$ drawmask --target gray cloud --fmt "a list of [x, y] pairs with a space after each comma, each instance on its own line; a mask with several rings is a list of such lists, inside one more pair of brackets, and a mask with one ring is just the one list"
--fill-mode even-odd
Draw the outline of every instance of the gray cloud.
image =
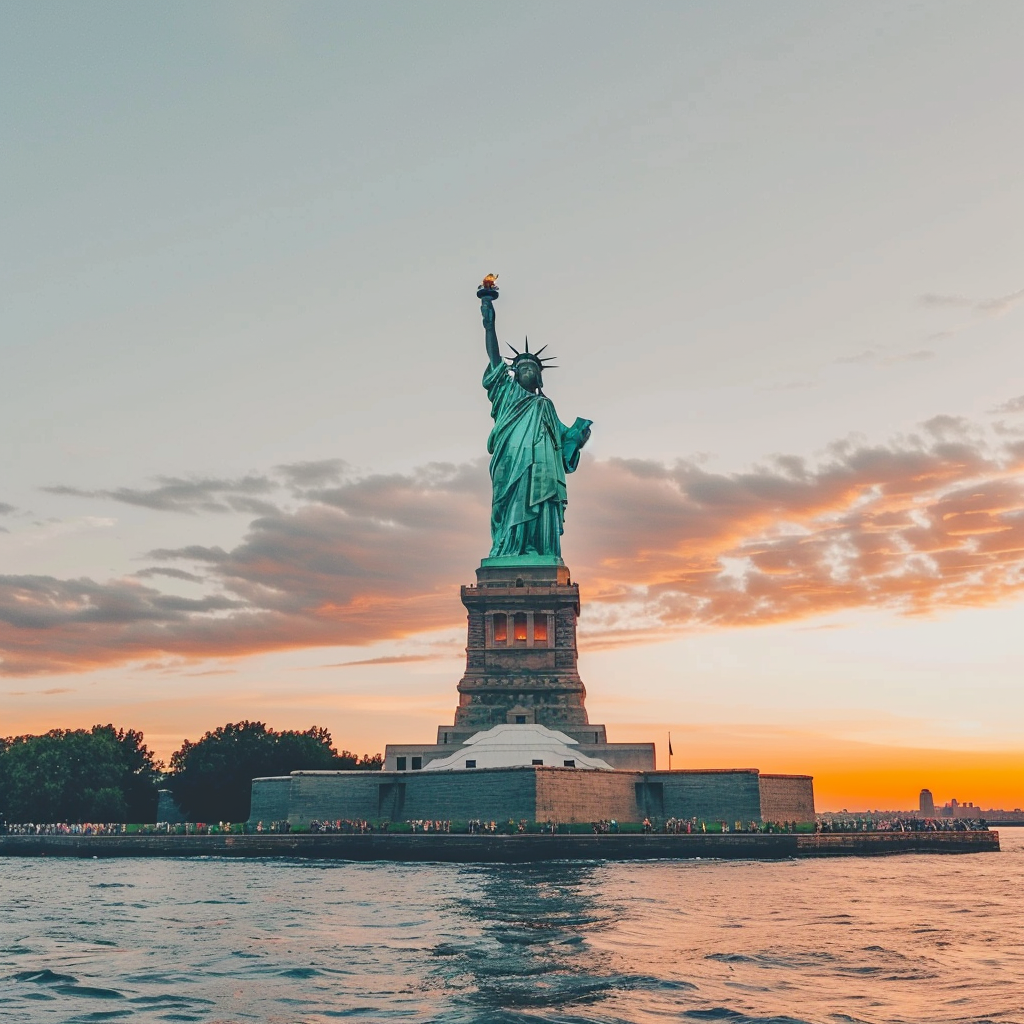
[[328, 459], [324, 460], [299, 462], [275, 466], [274, 471], [285, 479], [288, 484], [295, 488], [306, 488], [321, 487], [340, 481], [349, 469], [348, 464], [340, 459]]
[[872, 363], [878, 361], [879, 357], [879, 353], [874, 349], [867, 349], [852, 355], [837, 357], [834, 361], [839, 364], [855, 364]]
[[758, 390], [768, 392], [780, 392], [809, 389], [818, 386], [818, 381], [805, 378], [759, 386]]
[[908, 352], [895, 354], [886, 357], [881, 360], [883, 365], [891, 365], [903, 362], [916, 362], [925, 361], [934, 358], [936, 354], [933, 350], [927, 349], [920, 349]]
[[156, 560], [185, 559], [198, 562], [216, 562], [225, 560], [229, 555], [220, 547], [206, 547], [199, 545], [192, 545], [183, 548], [175, 549], [156, 549], [148, 553], [148, 557]]
[[160, 576], [177, 579], [188, 582], [199, 583], [205, 582], [205, 577], [174, 568], [153, 567], [134, 572], [134, 576], [138, 578], [150, 578]]
[[976, 303], [974, 309], [978, 312], [993, 316], [1000, 316], [1010, 311], [1024, 299], [1024, 288], [1013, 293]]
[[1000, 405], [989, 411], [994, 414], [1011, 414], [1024, 412], [1024, 394], [1008, 400]]
[[982, 300], [977, 300], [961, 295], [925, 294], [919, 297], [919, 302], [923, 305], [931, 307], [947, 307], [968, 309], [976, 314], [991, 317], [998, 317], [1004, 315], [1024, 300], [1024, 288], [1017, 291], [1004, 295]]
[[385, 656], [337, 663], [318, 667], [325, 668], [348, 668], [362, 666], [389, 665], [444, 660], [447, 656], [440, 654], [411, 654], [405, 655]]
[[946, 295], [940, 294], [929, 293], [919, 296], [918, 302], [922, 305], [932, 307], [972, 308], [975, 304], [973, 300], [961, 295]]
[[55, 695], [76, 692], [74, 688], [59, 687], [61, 688], [50, 688], [39, 691], [11, 691], [9, 696], [24, 696]]
[[158, 477], [158, 486], [150, 489], [120, 488], [109, 490], [87, 490], [61, 485], [42, 487], [43, 491], [54, 495], [96, 499], [106, 499], [159, 511], [167, 511], [186, 514], [239, 512], [250, 514], [266, 514], [277, 510], [275, 505], [260, 500], [255, 496], [268, 494], [277, 489], [278, 484], [269, 477], [252, 475], [233, 480], [226, 479]]
[[88, 579], [62, 580], [47, 576], [0, 576], [0, 651], [3, 655], [2, 671], [11, 675], [45, 671], [66, 671], [129, 660], [174, 646], [175, 633], [193, 623], [218, 621], [212, 614], [241, 609], [240, 601], [218, 594], [191, 600], [165, 594], [127, 579], [98, 583]]
[[879, 366], [890, 366], [905, 362], [924, 361], [935, 357], [935, 352], [929, 349], [921, 349], [908, 352], [885, 353], [875, 349], [868, 349], [855, 354], [836, 358], [834, 362], [841, 365], [873, 364]]
[[17, 510], [15, 506], [6, 503], [0, 502], [0, 515], [13, 515]]

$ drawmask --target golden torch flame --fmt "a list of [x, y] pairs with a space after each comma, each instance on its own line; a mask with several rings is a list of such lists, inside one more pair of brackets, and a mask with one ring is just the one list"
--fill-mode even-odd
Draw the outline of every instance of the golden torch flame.
[[482, 287], [486, 289], [491, 289], [495, 288], [498, 275], [496, 274], [488, 274], [483, 278]]

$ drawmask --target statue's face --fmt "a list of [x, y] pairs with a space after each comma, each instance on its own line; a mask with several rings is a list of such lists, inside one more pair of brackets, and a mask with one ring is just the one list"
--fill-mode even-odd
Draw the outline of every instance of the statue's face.
[[523, 360], [515, 366], [515, 376], [518, 383], [525, 389], [533, 393], [542, 386], [542, 379], [540, 368], [531, 360]]

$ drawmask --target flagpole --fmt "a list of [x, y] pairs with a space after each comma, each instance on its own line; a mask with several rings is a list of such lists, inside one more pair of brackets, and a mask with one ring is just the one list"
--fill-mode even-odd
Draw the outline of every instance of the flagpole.
[[668, 735], [668, 767], [671, 772], [671, 766], [672, 753], [671, 734], [669, 730]]

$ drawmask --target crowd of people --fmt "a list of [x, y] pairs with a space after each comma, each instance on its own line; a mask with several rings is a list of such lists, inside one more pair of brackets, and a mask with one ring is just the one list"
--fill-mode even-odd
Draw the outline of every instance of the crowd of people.
[[824, 833], [878, 832], [937, 832], [988, 831], [988, 825], [984, 819], [898, 817], [883, 819], [867, 817], [838, 818], [832, 816], [818, 820], [816, 831]]
[[207, 835], [232, 834], [287, 833], [292, 829], [289, 821], [276, 821], [265, 823], [261, 821], [255, 824], [222, 822], [214, 823], [181, 823], [169, 822], [149, 823], [130, 826], [124, 823], [5, 823], [0, 822], [0, 835], [97, 836], [142, 835]]
[[241, 833], [246, 831], [247, 825], [227, 822], [209, 823], [202, 823], [160, 822], [155, 824], [141, 824], [134, 830], [141, 835], [209, 835]]
[[690, 834], [697, 833], [706, 834], [710, 832], [723, 833], [742, 833], [765, 834], [794, 833], [800, 831], [799, 824], [796, 820], [774, 821], [736, 821], [730, 825], [727, 821], [719, 819], [710, 823], [695, 817], [687, 819], [672, 817], [666, 820], [660, 831], [677, 834]]
[[309, 825], [309, 832], [320, 834], [363, 834], [375, 831], [387, 832], [390, 826], [390, 822], [384, 821], [375, 826], [366, 820], [359, 820], [339, 819], [334, 821], [313, 819]]
[[[129, 826], [122, 823], [0, 823], [0, 834], [15, 835], [78, 836], [159, 835], [278, 834], [301, 831], [319, 834], [364, 834], [373, 832], [408, 831], [415, 833], [521, 834], [528, 833], [555, 834], [581, 827], [551, 821], [536, 823], [510, 818], [506, 823], [476, 819], [454, 824], [451, 820], [410, 820], [397, 824], [386, 821], [374, 823], [364, 819], [311, 820], [307, 829], [294, 827], [289, 821], [230, 823], [184, 823], [164, 822]], [[846, 818], [829, 815], [818, 819], [813, 828], [819, 833], [896, 832], [943, 832], [988, 831], [985, 820], [938, 818], [898, 817], [882, 819], [868, 816]], [[737, 821], [731, 825], [723, 820], [708, 822], [694, 817], [686, 819], [671, 817], [659, 824], [647, 816], [640, 825], [644, 833], [690, 834], [725, 833], [792, 833], [809, 829], [809, 825], [801, 828], [796, 821]], [[593, 834], [619, 833], [621, 827], [616, 819], [602, 819], [589, 823]], [[637, 827], [633, 824], [625, 829], [632, 832]]]
[[121, 835], [126, 833], [127, 825], [120, 823], [49, 823], [45, 824], [27, 823], [14, 823], [0, 826], [0, 833], [12, 835]]

